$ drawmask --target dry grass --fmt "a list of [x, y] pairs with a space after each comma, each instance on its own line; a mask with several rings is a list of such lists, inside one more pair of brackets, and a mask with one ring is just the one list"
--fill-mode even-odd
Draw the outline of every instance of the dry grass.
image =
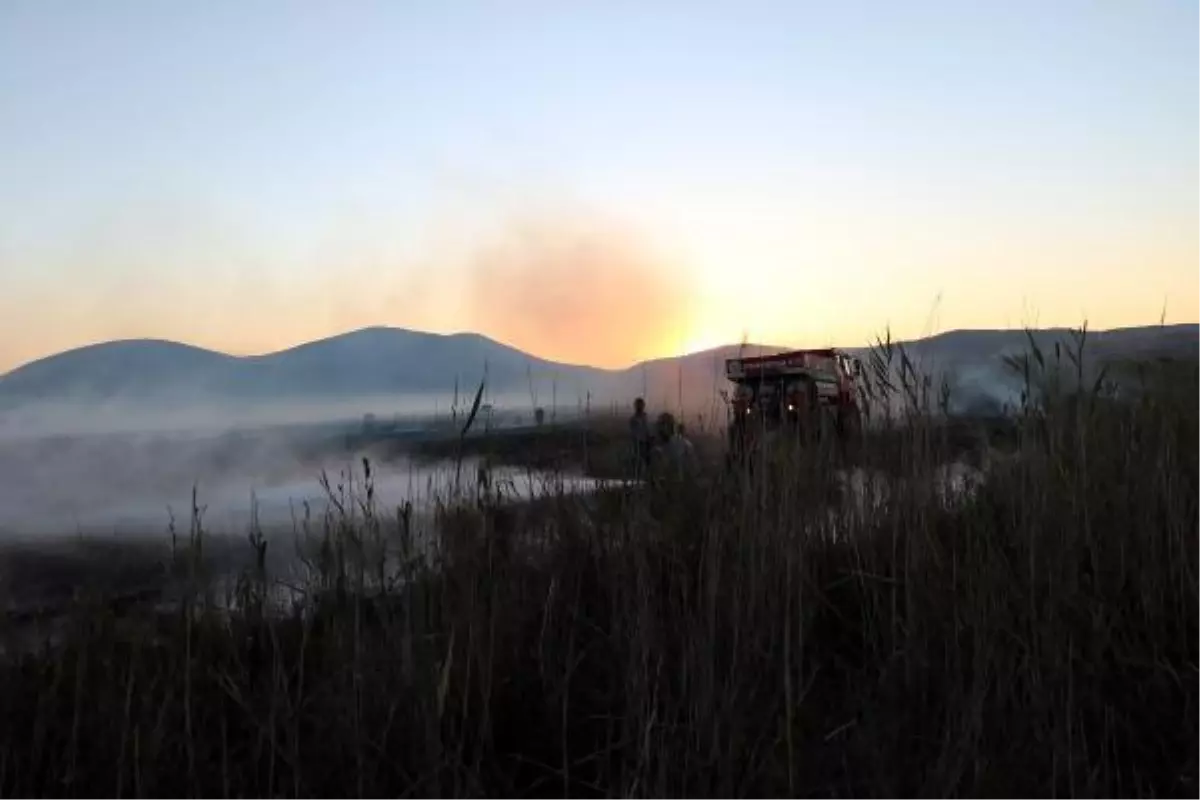
[[928, 415], [881, 425], [888, 476], [868, 480], [875, 506], [840, 505], [834, 473], [847, 456], [832, 446], [772, 451], [773, 468], [729, 473], [717, 462], [692, 479], [583, 497], [553, 494], [522, 507], [503, 506], [486, 487], [445, 503], [435, 521], [442, 549], [434, 563], [417, 557], [412, 517], [384, 514], [365, 495], [316, 527], [323, 545], [309, 594], [285, 613], [266, 613], [267, 570], [263, 558], [240, 585], [241, 612], [220, 614], [195, 595], [177, 612], [118, 617], [90, 606], [75, 617], [61, 645], [8, 660], [0, 669], [0, 795], [427, 796], [431, 795], [812, 796], [1194, 796], [1197, 791], [1197, 369], [1190, 364], [1150, 366], [1143, 392], [1117, 403], [1091, 377], [1048, 391], [1021, 411], [1002, 464], [973, 498], [950, 504], [927, 479], [959, 446], [920, 387], [909, 387]]

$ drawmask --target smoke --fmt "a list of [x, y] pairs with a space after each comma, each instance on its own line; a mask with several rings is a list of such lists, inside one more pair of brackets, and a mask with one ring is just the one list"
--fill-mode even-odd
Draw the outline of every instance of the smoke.
[[0, 409], [0, 443], [56, 436], [88, 436], [120, 434], [218, 435], [241, 429], [356, 423], [366, 414], [373, 414], [382, 419], [425, 419], [449, 408], [453, 400], [452, 393], [388, 395], [363, 395], [325, 400], [319, 399], [289, 398], [282, 389], [278, 396], [256, 401], [240, 400], [196, 393], [147, 399], [126, 394], [101, 400], [64, 398], [60, 400], [43, 400]]
[[693, 288], [670, 262], [630, 230], [594, 220], [539, 219], [513, 226], [496, 239], [483, 243], [467, 261], [467, 316], [476, 330], [547, 359], [607, 367], [620, 367], [668, 351], [687, 325]]
[[952, 413], [970, 416], [997, 416], [1020, 406], [1022, 392], [1021, 381], [998, 357], [979, 364], [961, 364], [949, 374], [950, 396], [950, 409]]
[[[348, 449], [338, 433], [259, 428], [210, 433], [179, 432], [66, 435], [0, 440], [0, 543], [23, 538], [46, 542], [75, 535], [165, 538], [172, 518], [179, 532], [186, 534], [191, 520], [193, 489], [206, 531], [217, 535], [244, 534], [255, 521], [267, 535], [296, 533], [309, 512], [314, 530], [320, 533], [324, 513], [333, 511], [330, 497], [321, 483], [322, 473], [328, 476], [331, 492], [349, 509], [365, 497], [363, 458], [370, 459], [374, 502], [378, 513], [388, 518], [407, 501], [420, 511], [449, 493], [457, 471], [453, 462], [417, 463], [385, 443]], [[496, 482], [530, 494], [539, 491], [539, 479], [523, 469], [500, 467], [494, 475]], [[566, 480], [564, 485], [587, 488], [589, 480]], [[474, 463], [468, 459], [461, 474], [473, 475]]]
[[35, 536], [166, 534], [173, 515], [179, 530], [188, 530], [194, 487], [207, 530], [217, 534], [243, 534], [251, 524], [251, 512], [256, 509], [258, 522], [267, 532], [292, 529], [293, 514], [303, 520], [306, 501], [318, 527], [328, 499], [319, 482], [323, 470], [334, 484], [362, 480], [362, 456], [371, 456], [375, 464], [376, 494], [384, 514], [410, 497], [415, 502], [436, 470], [419, 468], [399, 456], [383, 460], [371, 451], [342, 450], [336, 436], [317, 436], [259, 429], [218, 433], [121, 433], [0, 440], [0, 532], [1, 538]]
[[218, 513], [237, 507], [248, 509], [251, 489], [282, 480], [312, 469], [298, 449], [279, 437], [226, 434], [129, 434], [82, 435], [0, 440], [0, 475], [6, 476], [0, 487], [0, 531], [10, 534], [68, 535], [77, 531], [102, 532], [109, 525], [120, 527], [120, 533], [166, 531], [172, 508], [186, 530], [193, 485], [199, 489], [201, 505], [215, 501]]
[[[310, 402], [285, 400], [257, 404], [195, 398], [190, 405], [169, 407], [120, 397], [97, 403], [67, 400], [33, 404], [0, 412], [0, 542], [17, 536], [54, 537], [78, 534], [164, 535], [173, 514], [184, 532], [188, 528], [193, 486], [197, 489], [209, 529], [219, 534], [245, 532], [250, 522], [251, 492], [257, 495], [259, 522], [266, 528], [291, 529], [293, 509], [299, 513], [307, 500], [319, 518], [326, 501], [318, 480], [323, 470], [335, 478], [346, 470], [361, 469], [361, 457], [370, 453], [347, 450], [346, 435], [358, 431], [363, 412], [374, 412], [383, 423], [398, 417], [401, 425], [423, 423], [436, 408], [447, 409], [451, 395], [408, 397], [364, 397]], [[405, 459], [393, 457], [379, 467], [381, 503], [402, 502], [426, 481]]]

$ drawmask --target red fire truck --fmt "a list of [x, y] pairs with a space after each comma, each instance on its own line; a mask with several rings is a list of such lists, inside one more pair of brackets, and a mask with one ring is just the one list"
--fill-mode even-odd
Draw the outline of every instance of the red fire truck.
[[726, 360], [726, 376], [734, 385], [730, 406], [730, 444], [743, 445], [759, 432], [793, 428], [804, 432], [821, 430], [824, 422], [831, 421], [839, 439], [845, 441], [861, 431], [863, 368], [858, 358], [839, 350], [830, 348], [799, 350], [763, 356], [734, 358]]

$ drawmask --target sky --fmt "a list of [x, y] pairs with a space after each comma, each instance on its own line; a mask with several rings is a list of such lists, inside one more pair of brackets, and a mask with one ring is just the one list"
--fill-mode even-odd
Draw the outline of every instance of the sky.
[[1091, 328], [1200, 320], [1199, 5], [1191, 0], [1107, 0], [1046, 2], [622, 2], [330, 2], [227, 0], [193, 3], [8, 0], [0, 4], [0, 371], [67, 348], [108, 339], [166, 338], [238, 354], [262, 353], [365, 326], [387, 325], [443, 332], [474, 330], [548, 358], [607, 366], [742, 340], [801, 346], [858, 345], [889, 328], [900, 339], [960, 328], [1090, 324]]

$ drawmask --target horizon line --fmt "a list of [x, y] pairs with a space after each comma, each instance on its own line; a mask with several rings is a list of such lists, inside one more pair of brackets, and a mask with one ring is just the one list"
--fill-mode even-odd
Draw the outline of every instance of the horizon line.
[[[20, 370], [46, 360], [85, 350], [112, 345], [139, 343], [167, 344], [234, 359], [259, 359], [282, 354], [304, 347], [373, 331], [383, 331], [441, 338], [477, 337], [535, 359], [562, 367], [577, 367], [610, 372], [620, 372], [659, 362], [717, 352], [728, 348], [745, 347], [776, 349], [805, 349], [809, 345], [779, 344], [745, 341], [728, 343], [637, 360], [619, 367], [603, 367], [577, 362], [559, 361], [544, 357], [479, 331], [457, 330], [446, 332], [380, 324], [355, 328], [271, 350], [247, 353], [228, 352], [181, 340], [152, 336], [121, 338], [92, 341], [43, 355], [18, 364], [0, 373], [0, 379]], [[1023, 331], [1049, 332], [1081, 330], [1084, 326], [1055, 325], [1046, 327], [956, 328], [917, 337], [892, 340], [896, 345], [927, 340], [955, 333], [993, 333]], [[1087, 328], [1089, 334], [1160, 328], [1200, 327], [1200, 321], [1190, 322], [1166, 323], [1160, 321], [1141, 325], [1128, 325], [1109, 328]], [[872, 348], [871, 342], [852, 345], [838, 344], [822, 346], [846, 349]]]

